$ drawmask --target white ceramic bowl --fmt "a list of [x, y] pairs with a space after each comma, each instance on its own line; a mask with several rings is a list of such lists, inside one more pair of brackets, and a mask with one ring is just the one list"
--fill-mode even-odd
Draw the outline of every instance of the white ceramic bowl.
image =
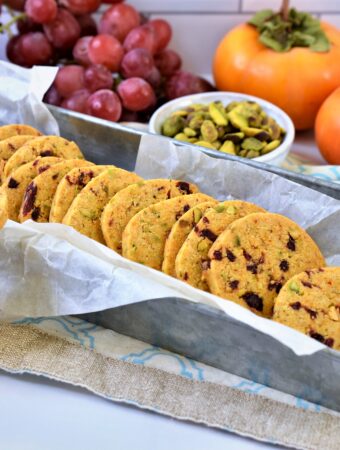
[[[174, 111], [190, 106], [191, 104], [198, 103], [208, 104], [215, 101], [221, 101], [225, 106], [233, 101], [238, 101], [247, 100], [257, 102], [267, 114], [276, 120], [277, 122], [286, 132], [284, 139], [280, 146], [271, 152], [253, 159], [254, 160], [271, 164], [277, 166], [281, 164], [288, 154], [292, 145], [295, 135], [294, 125], [288, 115], [282, 110], [271, 103], [254, 96], [239, 93], [218, 91], [185, 96], [168, 102], [156, 110], [152, 116], [149, 123], [149, 132], [156, 134], [161, 134], [161, 127], [163, 123]], [[212, 153], [222, 155], [222, 152], [212, 150], [207, 153]]]

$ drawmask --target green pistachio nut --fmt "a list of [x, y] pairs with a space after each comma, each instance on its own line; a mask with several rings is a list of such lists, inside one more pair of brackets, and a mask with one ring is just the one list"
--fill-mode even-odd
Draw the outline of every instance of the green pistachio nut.
[[241, 145], [242, 149], [250, 151], [250, 150], [254, 151], [259, 152], [264, 148], [265, 145], [266, 144], [253, 137], [245, 138]]
[[203, 139], [205, 141], [212, 143], [218, 139], [218, 132], [214, 124], [211, 120], [204, 120], [200, 128]]
[[246, 117], [240, 112], [237, 111], [236, 108], [235, 108], [228, 113], [228, 118], [233, 126], [241, 130], [248, 127], [248, 121]]
[[171, 116], [164, 121], [162, 128], [162, 134], [169, 137], [172, 137], [178, 134], [183, 128], [185, 123], [183, 118], [180, 116]]
[[221, 126], [225, 126], [228, 124], [228, 120], [225, 112], [223, 108], [219, 107], [218, 104], [214, 103], [210, 103], [209, 106], [209, 113], [212, 119], [215, 124]]
[[194, 220], [195, 224], [196, 223], [202, 218], [202, 212], [199, 208], [195, 208], [193, 212]]
[[212, 143], [202, 140], [198, 140], [200, 141], [196, 141], [196, 145], [197, 145], [208, 148], [216, 150], [215, 149], [215, 148], [212, 144]]
[[235, 146], [235, 145], [232, 141], [228, 140], [224, 142], [220, 148], [219, 151], [230, 154], [235, 155], [236, 155]]
[[253, 137], [257, 135], [262, 132], [262, 130], [261, 128], [247, 127], [243, 129], [244, 134], [248, 137]]
[[294, 292], [299, 294], [300, 292], [300, 288], [297, 282], [295, 281], [291, 281], [288, 286], [290, 290]]
[[182, 133], [179, 133], [177, 134], [173, 137], [177, 140], [185, 142], [190, 142], [190, 140], [186, 134]]
[[262, 152], [262, 154], [266, 154], [276, 149], [281, 143], [281, 141], [279, 140], [273, 140], [273, 141], [267, 144], [266, 145], [263, 149]]
[[184, 130], [183, 129], [185, 135], [189, 137], [193, 137], [196, 136], [196, 132], [195, 130], [190, 128], [191, 127], [185, 127]]

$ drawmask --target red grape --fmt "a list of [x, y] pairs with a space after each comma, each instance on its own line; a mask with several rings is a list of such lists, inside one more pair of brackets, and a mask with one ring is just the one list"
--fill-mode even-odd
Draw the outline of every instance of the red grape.
[[31, 19], [27, 17], [21, 19], [16, 22], [17, 29], [20, 34], [24, 34], [33, 31], [42, 31], [42, 25], [38, 24]]
[[21, 54], [21, 52], [19, 48], [22, 36], [20, 36], [16, 35], [9, 39], [7, 43], [6, 49], [6, 53], [8, 60], [15, 64], [23, 66], [25, 66], [25, 62]]
[[168, 77], [172, 75], [181, 68], [182, 62], [180, 57], [177, 52], [170, 49], [166, 49], [155, 55], [155, 64], [158, 69], [163, 76]]
[[44, 25], [44, 31], [48, 39], [53, 45], [56, 48], [60, 49], [70, 48], [74, 46], [75, 42], [79, 39], [80, 35], [80, 26], [77, 20], [71, 13], [64, 9], [58, 9], [57, 15], [54, 21], [50, 23]]
[[100, 20], [99, 27], [99, 32], [102, 34], [108, 34], [112, 35], [122, 42], [131, 30], [136, 27], [140, 24], [140, 18], [139, 14], [133, 6], [125, 4], [117, 4], [107, 9], [103, 15]]
[[87, 89], [83, 89], [75, 92], [68, 98], [63, 100], [61, 104], [62, 107], [70, 110], [75, 111], [82, 113], [86, 113], [87, 109], [87, 101], [90, 95], [90, 93]]
[[149, 76], [154, 66], [153, 58], [151, 54], [148, 50], [141, 48], [136, 48], [126, 53], [123, 58], [121, 65], [121, 71], [122, 75], [126, 78], [137, 77], [145, 78]]
[[90, 65], [85, 71], [85, 86], [90, 92], [94, 92], [101, 89], [111, 89], [113, 84], [112, 74], [105, 66], [101, 65]]
[[118, 71], [124, 54], [123, 48], [119, 41], [114, 37], [110, 35], [106, 34], [101, 34], [94, 37], [91, 41], [88, 48], [88, 52], [90, 60], [93, 64], [101, 64], [105, 66], [112, 71]]
[[154, 19], [149, 21], [147, 25], [151, 28], [154, 33], [155, 37], [155, 45], [156, 47], [154, 51], [159, 52], [164, 49], [169, 43], [171, 39], [172, 35], [172, 30], [170, 24], [166, 21], [162, 19]]
[[59, 0], [59, 3], [63, 6], [67, 8], [70, 12], [76, 15], [87, 14], [96, 11], [99, 7], [101, 3], [101, 0]]
[[208, 82], [193, 74], [189, 72], [181, 71], [177, 71], [172, 77], [167, 80], [165, 87], [165, 94], [168, 100], [174, 99], [183, 96], [198, 93], [209, 91], [213, 90], [213, 87]]
[[112, 91], [107, 89], [103, 89], [94, 93], [88, 98], [87, 103], [87, 110], [88, 114], [104, 119], [114, 121], [114, 122], [118, 121], [121, 115], [122, 110], [122, 106], [118, 96]]
[[135, 28], [129, 32], [124, 41], [124, 48], [127, 52], [135, 48], [143, 48], [147, 50], [153, 54], [155, 49], [155, 36], [152, 30], [147, 25], [143, 25]]
[[[25, 7], [25, 1], [27, 0], [4, 0], [4, 2], [2, 2], [10, 8], [17, 11], [24, 11]], [[2, 3], [0, 0], [0, 4]]]
[[55, 81], [55, 86], [61, 96], [66, 98], [70, 96], [75, 92], [84, 88], [85, 86], [85, 79], [84, 75], [85, 71], [83, 67], [75, 65], [69, 65], [60, 68], [56, 76]]
[[28, 17], [37, 23], [43, 24], [48, 23], [52, 21], [56, 18], [58, 9], [57, 4], [55, 0], [26, 0], [25, 6], [25, 10]]
[[80, 32], [81, 37], [86, 36], [92, 36], [97, 34], [97, 26], [95, 21], [90, 14], [86, 14], [85, 15], [81, 15], [76, 18], [79, 24], [81, 29], [81, 34]]
[[145, 79], [154, 89], [155, 87], [155, 89], [159, 87], [161, 83], [161, 74], [159, 70], [156, 66], [153, 66], [152, 70], [150, 73]]
[[46, 103], [56, 106], [60, 106], [61, 102], [62, 102], [62, 98], [54, 85], [52, 85], [45, 94], [43, 100]]
[[35, 65], [47, 64], [52, 57], [53, 53], [52, 47], [45, 36], [42, 32], [31, 32], [20, 36], [16, 44], [15, 50], [20, 54], [21, 65], [27, 67], [31, 67]]
[[122, 114], [120, 118], [120, 122], [138, 122], [139, 120], [139, 116], [137, 112], [130, 111], [123, 108]]
[[73, 49], [73, 56], [76, 61], [80, 64], [87, 66], [91, 64], [91, 62], [89, 58], [88, 51], [89, 44], [93, 37], [91, 36], [84, 36], [79, 39], [76, 43]]
[[141, 111], [156, 103], [156, 99], [155, 94], [152, 88], [148, 82], [141, 78], [134, 77], [123, 81], [119, 84], [117, 90], [120, 97], [125, 108], [132, 111]]

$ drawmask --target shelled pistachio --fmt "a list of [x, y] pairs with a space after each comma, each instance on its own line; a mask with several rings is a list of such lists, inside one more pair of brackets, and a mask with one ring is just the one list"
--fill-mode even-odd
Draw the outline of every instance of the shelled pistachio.
[[255, 158], [275, 150], [283, 141], [286, 131], [256, 103], [248, 101], [234, 101], [225, 106], [221, 102], [217, 101], [209, 104], [193, 104], [188, 107], [174, 112], [164, 122], [162, 126], [162, 134], [184, 142], [191, 143], [234, 155], [250, 158]]

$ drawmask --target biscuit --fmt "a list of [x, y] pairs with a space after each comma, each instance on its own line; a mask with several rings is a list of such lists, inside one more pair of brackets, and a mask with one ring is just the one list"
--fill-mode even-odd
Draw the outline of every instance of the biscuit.
[[52, 166], [38, 175], [28, 186], [25, 192], [19, 215], [19, 220], [21, 223], [29, 219], [31, 219], [37, 222], [48, 222], [53, 198], [60, 180], [71, 170], [75, 167], [89, 166], [93, 163], [80, 159], [67, 159]]
[[157, 203], [161, 201], [183, 195], [193, 194], [198, 192], [198, 188], [193, 184], [177, 180], [155, 179], [144, 181], [131, 185], [120, 191], [111, 199], [104, 209], [101, 219], [102, 232], [107, 246], [121, 254], [122, 236], [124, 229], [132, 217], [147, 206]]
[[153, 205], [149, 206], [138, 213], [131, 219], [124, 230], [122, 240], [122, 255], [129, 259], [159, 270], [161, 270], [164, 254], [165, 241], [173, 225], [184, 213], [197, 204], [207, 201], [212, 201], [212, 198], [204, 194], [197, 193], [162, 201]]
[[192, 230], [179, 251], [175, 263], [175, 273], [178, 278], [197, 288], [208, 290], [207, 284], [203, 277], [203, 268], [208, 259], [208, 253], [213, 243], [222, 232], [233, 222], [249, 214], [257, 212], [265, 212], [263, 209], [256, 205], [244, 201], [235, 200], [223, 202], [208, 210], [203, 217], [198, 223], [194, 230]]
[[7, 195], [8, 201], [8, 215], [11, 220], [18, 221], [18, 217], [25, 192], [28, 186], [33, 179], [52, 165], [63, 161], [63, 158], [49, 157], [42, 158], [40, 157], [29, 163], [23, 165], [16, 169], [4, 182], [3, 187]]
[[8, 209], [7, 207], [8, 203], [6, 193], [3, 188], [4, 187], [0, 187], [0, 230], [4, 226], [8, 218]]
[[92, 166], [90, 167], [84, 167], [74, 168], [63, 177], [58, 186], [55, 194], [53, 200], [50, 213], [49, 222], [61, 223], [73, 201], [78, 194], [93, 178], [97, 176], [110, 166]]
[[214, 294], [235, 302], [262, 316], [271, 317], [275, 299], [286, 281], [302, 271], [325, 266], [325, 261], [317, 245], [307, 233], [294, 222], [282, 215], [269, 213], [254, 213], [232, 223], [217, 239], [212, 246], [208, 255], [209, 259], [206, 266], [206, 277], [210, 290]]
[[131, 184], [142, 181], [140, 177], [133, 173], [112, 166], [90, 181], [74, 199], [63, 220], [64, 224], [71, 226], [81, 233], [101, 243], [105, 243], [101, 228], [100, 220], [104, 207], [117, 192]]
[[173, 225], [165, 243], [164, 253], [164, 257], [162, 265], [162, 271], [167, 274], [176, 277], [175, 264], [176, 257], [181, 247], [192, 230], [202, 217], [208, 208], [212, 207], [218, 203], [218, 201], [210, 201], [201, 203], [195, 206], [182, 215], [178, 221]]
[[64, 159], [83, 159], [83, 156], [78, 146], [73, 142], [57, 136], [44, 136], [33, 139], [25, 144], [13, 154], [7, 162], [4, 169], [4, 176], [8, 177], [12, 171], [18, 167], [35, 159], [40, 156], [43, 157], [51, 156], [60, 157]]
[[41, 136], [42, 134], [40, 131], [33, 127], [28, 125], [15, 124], [11, 124], [9, 125], [1, 126], [0, 129], [0, 141], [4, 140], [11, 137], [21, 135], [26, 135]]
[[11, 156], [21, 147], [27, 142], [35, 138], [35, 136], [29, 135], [21, 135], [15, 136], [0, 141], [0, 182], [4, 181], [3, 176], [3, 171], [6, 163]]
[[340, 350], [340, 267], [329, 267], [310, 270], [301, 273], [288, 280], [281, 290], [275, 301], [273, 319], [278, 322], [291, 327], [335, 349]]

